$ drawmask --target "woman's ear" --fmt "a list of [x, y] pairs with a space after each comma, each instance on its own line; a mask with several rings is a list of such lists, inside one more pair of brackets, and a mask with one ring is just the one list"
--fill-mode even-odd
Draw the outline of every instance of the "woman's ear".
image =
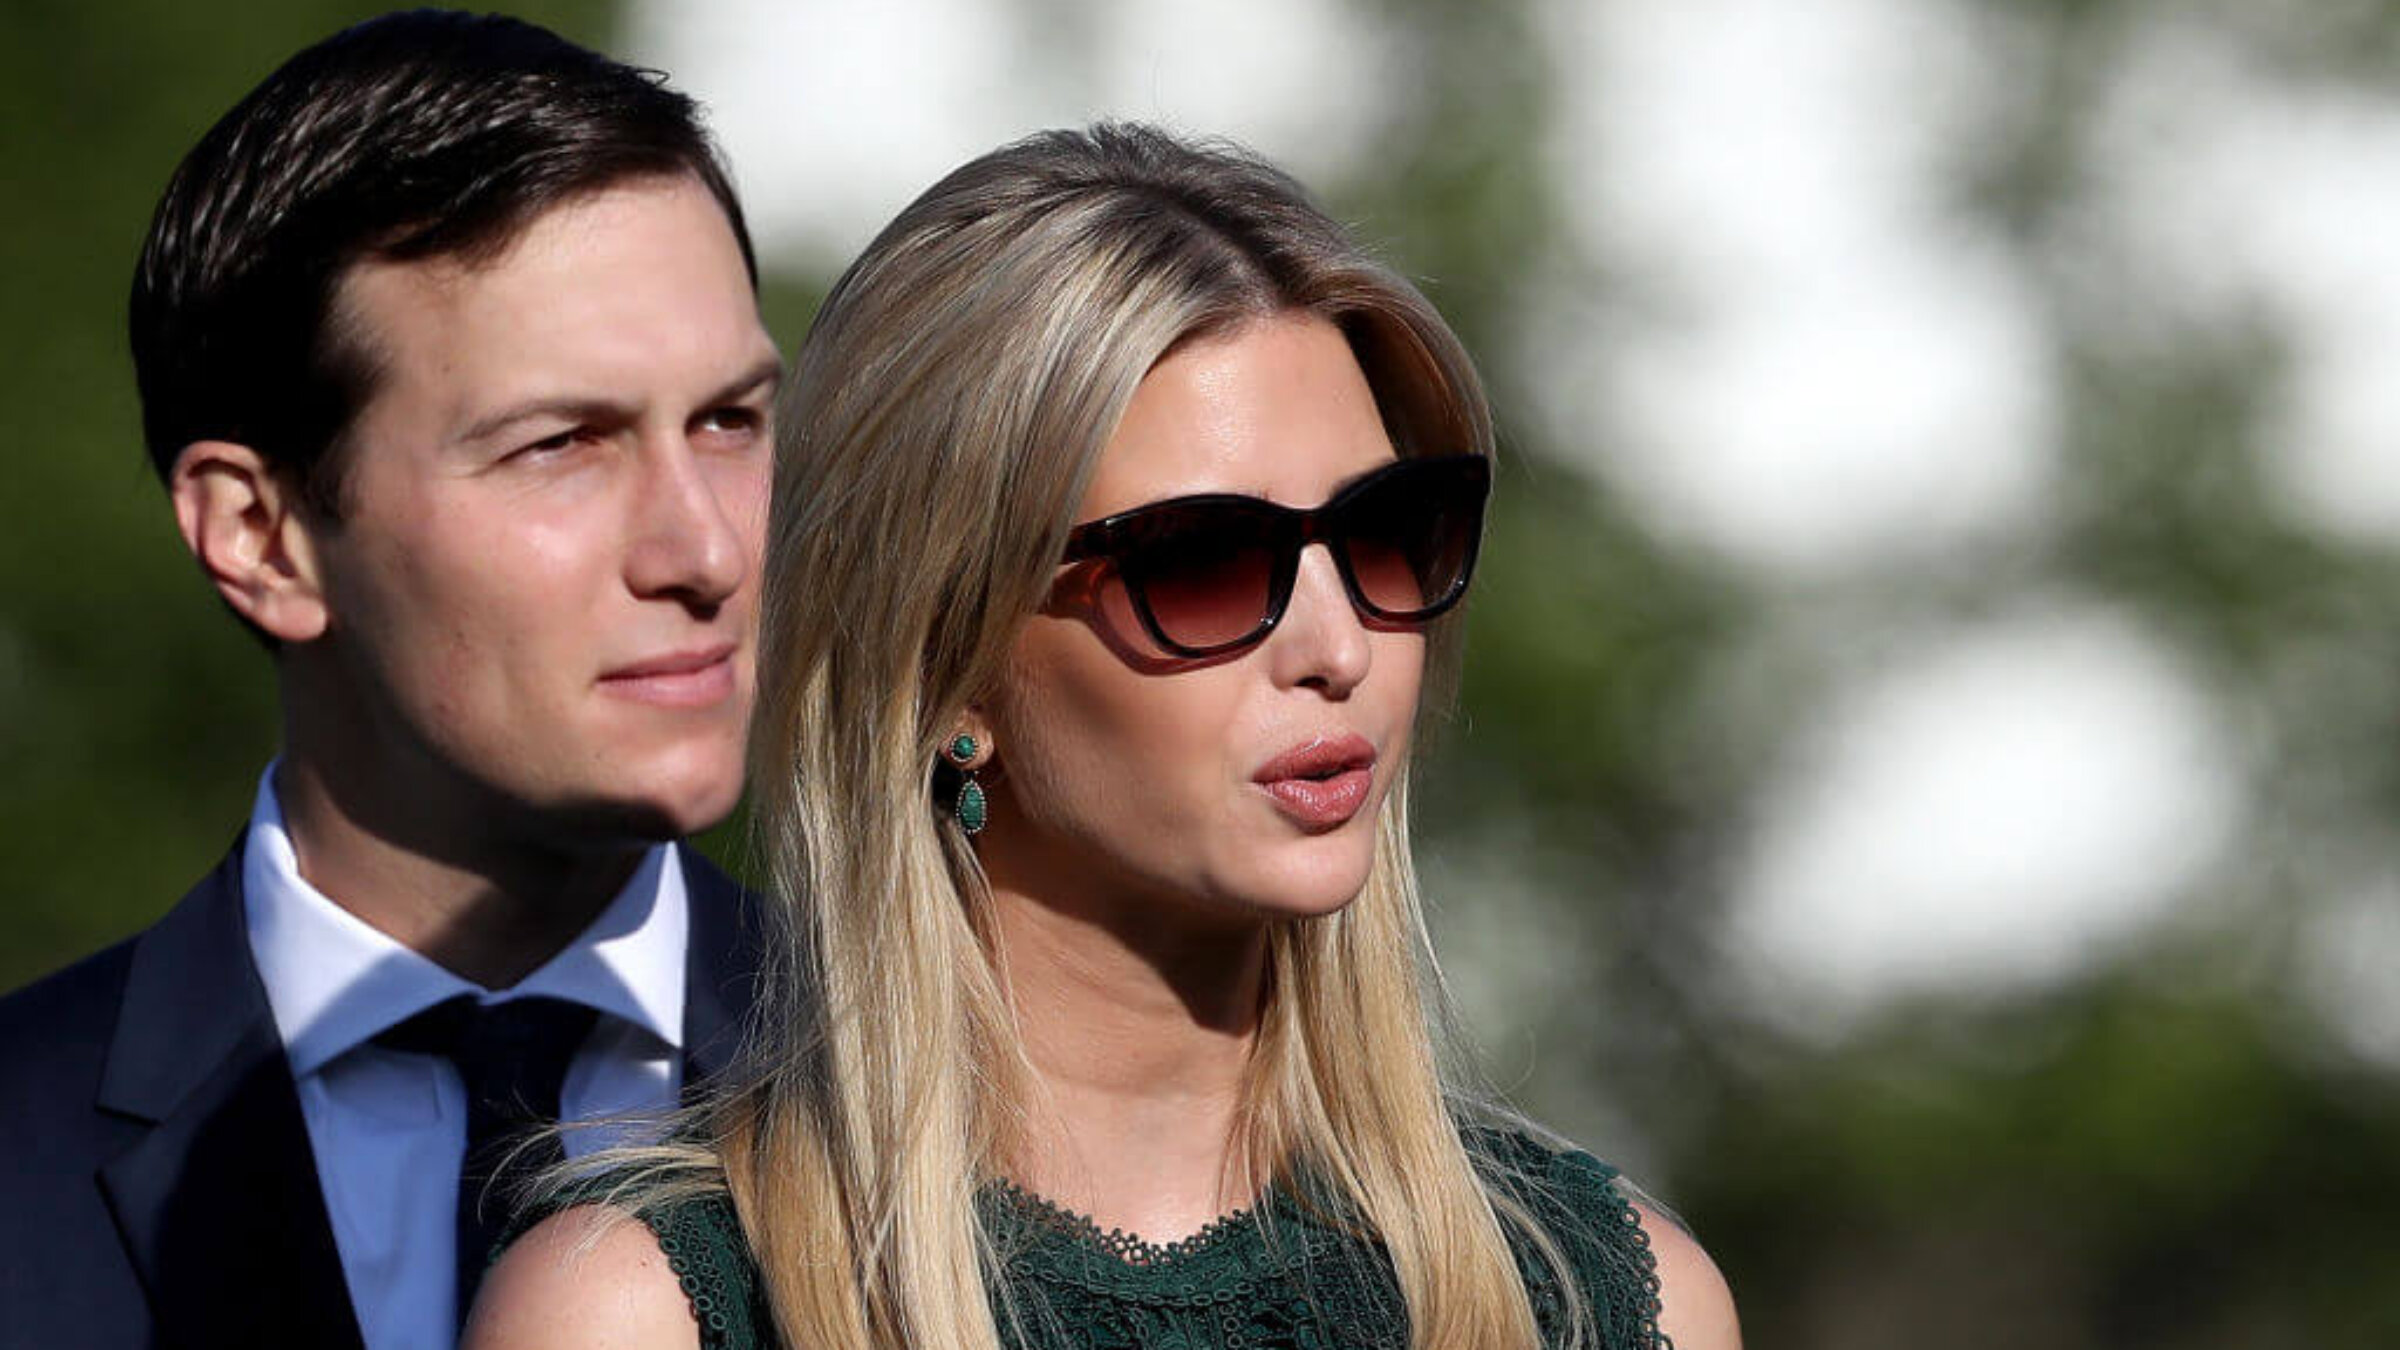
[[304, 643], [322, 636], [330, 621], [312, 536], [301, 514], [299, 495], [291, 483], [250, 446], [224, 441], [197, 441], [182, 448], [169, 472], [168, 489], [180, 531], [193, 556], [226, 603], [240, 616], [278, 642]]

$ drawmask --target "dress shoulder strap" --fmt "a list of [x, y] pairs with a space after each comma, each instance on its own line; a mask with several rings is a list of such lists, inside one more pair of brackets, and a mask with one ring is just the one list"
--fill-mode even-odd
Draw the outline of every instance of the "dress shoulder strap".
[[776, 1343], [759, 1273], [730, 1197], [720, 1192], [649, 1207], [637, 1215], [655, 1236], [691, 1306], [704, 1350], [771, 1350]]
[[520, 1214], [501, 1247], [551, 1214], [580, 1205], [602, 1205], [630, 1215], [651, 1232], [686, 1297], [698, 1329], [702, 1350], [777, 1350], [778, 1342], [760, 1274], [730, 1196], [721, 1190], [630, 1203], [618, 1183], [622, 1177], [605, 1173], [574, 1183]]
[[1659, 1350], [1670, 1345], [1656, 1324], [1661, 1308], [1655, 1257], [1630, 1192], [1616, 1168], [1579, 1149], [1553, 1147], [1517, 1130], [1476, 1129], [1465, 1132], [1470, 1151], [1493, 1188], [1513, 1201], [1563, 1260], [1575, 1288], [1564, 1288], [1557, 1269], [1526, 1234], [1511, 1232], [1511, 1244], [1550, 1343], [1562, 1343], [1576, 1303], [1588, 1319], [1587, 1345]]

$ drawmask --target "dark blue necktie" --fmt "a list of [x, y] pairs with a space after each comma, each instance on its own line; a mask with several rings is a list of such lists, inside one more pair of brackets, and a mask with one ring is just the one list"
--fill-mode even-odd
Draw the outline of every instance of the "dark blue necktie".
[[592, 1028], [597, 1014], [586, 1006], [548, 997], [526, 997], [488, 1006], [462, 994], [419, 1012], [374, 1038], [390, 1049], [441, 1056], [458, 1068], [468, 1103], [466, 1143], [458, 1184], [456, 1218], [457, 1320], [463, 1323], [495, 1242], [506, 1227], [511, 1205], [534, 1174], [564, 1158], [555, 1135], [532, 1133], [559, 1120], [561, 1091], [568, 1064]]

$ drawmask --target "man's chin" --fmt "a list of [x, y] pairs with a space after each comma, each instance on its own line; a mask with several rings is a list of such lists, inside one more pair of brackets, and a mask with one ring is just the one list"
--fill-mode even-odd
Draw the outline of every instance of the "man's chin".
[[645, 842], [665, 842], [704, 832], [728, 819], [738, 807], [744, 788], [742, 747], [713, 736], [690, 738], [617, 755], [586, 780], [580, 792], [555, 802], [561, 817], [596, 833]]
[[642, 845], [669, 842], [706, 831], [730, 817], [739, 801], [739, 789], [672, 798], [653, 795], [632, 798], [599, 793], [553, 803], [546, 812], [564, 833], [592, 847]]

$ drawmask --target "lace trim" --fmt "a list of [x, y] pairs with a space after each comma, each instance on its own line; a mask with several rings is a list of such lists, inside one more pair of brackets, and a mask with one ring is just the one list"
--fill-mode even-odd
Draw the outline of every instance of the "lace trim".
[[[1362, 1350], [1403, 1345], [1407, 1321], [1378, 1242], [1320, 1225], [1290, 1191], [1271, 1185], [1255, 1205], [1220, 1217], [1195, 1234], [1165, 1245], [1101, 1229], [1094, 1221], [1013, 1185], [993, 1182], [977, 1198], [996, 1239], [1017, 1249], [1002, 1258], [1007, 1294], [995, 1289], [1005, 1345], [1090, 1350]], [[1478, 1140], [1480, 1153], [1560, 1244], [1574, 1274], [1566, 1286], [1521, 1248], [1516, 1252], [1546, 1342], [1556, 1344], [1579, 1301], [1592, 1316], [1592, 1350], [1672, 1350], [1656, 1323], [1661, 1309], [1654, 1243], [1614, 1169], [1582, 1153], [1555, 1153], [1526, 1139]], [[752, 1255], [725, 1196], [700, 1196], [641, 1213], [691, 1304], [705, 1350], [767, 1350], [776, 1344]]]
[[754, 1287], [748, 1278], [747, 1251], [729, 1204], [721, 1197], [708, 1197], [670, 1207], [664, 1211], [650, 1210], [636, 1215], [652, 1233], [690, 1305], [704, 1350], [744, 1350], [761, 1344], [748, 1306]]
[[1674, 1350], [1672, 1340], [1658, 1326], [1663, 1307], [1654, 1244], [1629, 1193], [1617, 1183], [1618, 1170], [1578, 1150], [1551, 1155], [1547, 1169], [1562, 1198], [1571, 1201], [1576, 1194], [1596, 1190], [1607, 1206], [1606, 1221], [1615, 1231], [1616, 1243], [1579, 1253], [1577, 1264], [1584, 1279], [1592, 1280], [1606, 1268], [1615, 1266], [1618, 1280], [1599, 1279], [1600, 1288], [1591, 1289], [1594, 1316], [1603, 1316], [1603, 1308], [1619, 1317], [1630, 1317], [1643, 1350]]
[[1640, 1330], [1645, 1343], [1663, 1350], [1673, 1350], [1673, 1341], [1660, 1329], [1658, 1320], [1663, 1311], [1662, 1282], [1657, 1273], [1656, 1255], [1652, 1240], [1630, 1198], [1620, 1188], [1611, 1183], [1607, 1188], [1608, 1193], [1616, 1197], [1618, 1210], [1614, 1220], [1624, 1227], [1626, 1240], [1634, 1248], [1636, 1264], [1644, 1297], [1636, 1310], [1640, 1317]]
[[1040, 1230], [1099, 1251], [1111, 1259], [1133, 1268], [1153, 1269], [1186, 1260], [1227, 1244], [1234, 1235], [1258, 1226], [1260, 1213], [1268, 1206], [1267, 1198], [1220, 1216], [1188, 1236], [1164, 1244], [1154, 1243], [1121, 1229], [1102, 1229], [1092, 1217], [1066, 1208], [1009, 1180], [998, 1180], [986, 1187], [995, 1200], [1015, 1217]]

